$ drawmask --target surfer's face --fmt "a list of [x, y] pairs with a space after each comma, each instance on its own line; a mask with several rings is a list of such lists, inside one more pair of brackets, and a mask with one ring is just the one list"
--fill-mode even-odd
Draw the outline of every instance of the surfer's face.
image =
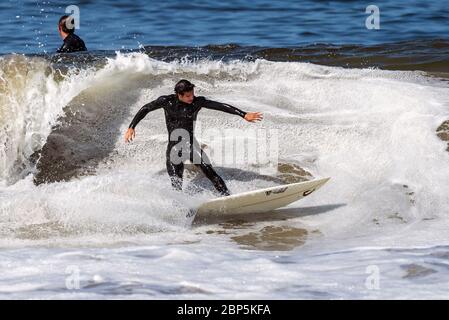
[[65, 39], [64, 38], [64, 37], [61, 26], [59, 24], [58, 27], [58, 33], [60, 34], [61, 38]]
[[182, 94], [178, 94], [178, 96], [179, 100], [187, 104], [191, 104], [193, 102], [194, 98], [194, 90], [191, 91], [187, 92], [186, 92]]

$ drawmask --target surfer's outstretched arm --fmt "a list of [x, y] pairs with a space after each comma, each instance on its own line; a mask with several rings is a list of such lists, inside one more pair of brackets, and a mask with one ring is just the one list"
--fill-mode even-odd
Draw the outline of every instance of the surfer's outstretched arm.
[[129, 128], [135, 129], [135, 128], [140, 121], [150, 112], [158, 109], [163, 107], [167, 100], [165, 96], [162, 96], [157, 99], [149, 103], [144, 105], [137, 113], [133, 119], [129, 126]]
[[127, 142], [132, 141], [135, 136], [135, 128], [137, 125], [149, 112], [162, 108], [167, 101], [166, 96], [162, 96], [157, 99], [149, 103], [144, 105], [137, 113], [130, 124], [128, 129], [125, 135], [125, 142]]
[[231, 114], [238, 115], [250, 122], [254, 122], [259, 121], [263, 119], [263, 115], [259, 112], [245, 112], [231, 105], [203, 98], [204, 100], [203, 99], [202, 107], [203, 107], [207, 109], [211, 109], [225, 112]]

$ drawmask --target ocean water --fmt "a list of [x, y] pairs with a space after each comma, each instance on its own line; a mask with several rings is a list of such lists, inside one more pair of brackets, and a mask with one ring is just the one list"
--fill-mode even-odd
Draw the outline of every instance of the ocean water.
[[[83, 54], [53, 55], [60, 42], [52, 26], [65, 7], [57, 2], [2, 2], [2, 43], [0, 66], [0, 298], [11, 299], [375, 299], [447, 298], [449, 277], [449, 192], [449, 137], [448, 42], [444, 17], [447, 11], [443, 3], [379, 1], [382, 30], [364, 30], [365, 8], [358, 1], [302, 2], [231, 1], [217, 5], [207, 1], [192, 1], [184, 12], [178, 9], [186, 3], [170, 2], [82, 2], [80, 34], [92, 51]], [[199, 117], [202, 129], [277, 129], [279, 137], [278, 172], [267, 174], [260, 169], [270, 164], [256, 161], [215, 166], [234, 193], [295, 181], [331, 176], [329, 183], [309, 197], [276, 212], [195, 222], [186, 217], [188, 210], [214, 197], [209, 183], [196, 170], [187, 170], [186, 187], [198, 185], [205, 189], [194, 195], [172, 191], [165, 169], [166, 130], [162, 111], [151, 112], [138, 126], [135, 141], [126, 145], [122, 138], [132, 118], [142, 105], [173, 90], [175, 82], [186, 77], [197, 85], [197, 94], [238, 106], [247, 111], [262, 111], [265, 121], [251, 125], [234, 116], [202, 110]], [[225, 135], [214, 139], [206, 135], [200, 138], [216, 164]], [[100, 17], [107, 15], [111, 23], [106, 28]]]
[[[0, 3], [0, 25], [3, 40], [0, 53], [34, 53], [53, 52], [62, 44], [57, 31], [57, 22], [60, 16], [65, 14], [68, 5], [77, 5], [79, 10], [79, 28], [77, 32], [85, 41], [89, 50], [104, 50], [135, 49], [142, 45], [165, 45], [191, 47], [231, 43], [246, 46], [281, 47], [292, 47], [316, 43], [347, 44], [372, 44], [434, 38], [447, 38], [449, 9], [444, 1], [426, 1], [422, 0], [402, 1], [381, 0], [371, 3], [360, 1], [299, 1], [281, 0], [273, 1], [261, 0], [253, 1], [233, 0], [220, 2], [203, 0], [180, 1], [176, 0], [162, 1], [83, 1], [78, 4], [59, 1], [19, 1], [7, 0]], [[377, 5], [380, 13], [380, 29], [367, 30], [365, 21], [370, 14], [365, 11], [370, 4]]]

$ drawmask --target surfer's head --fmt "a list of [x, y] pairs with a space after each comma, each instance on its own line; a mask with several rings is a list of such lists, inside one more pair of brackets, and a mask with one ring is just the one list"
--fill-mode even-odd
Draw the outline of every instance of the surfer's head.
[[185, 103], [190, 104], [193, 102], [194, 96], [194, 87], [196, 86], [187, 80], [184, 79], [179, 81], [176, 85], [174, 90], [177, 95], [179, 100]]
[[58, 30], [62, 38], [64, 39], [67, 35], [72, 34], [74, 33], [75, 29], [74, 22], [74, 18], [70, 16], [66, 15], [63, 15], [59, 20], [58, 26]]

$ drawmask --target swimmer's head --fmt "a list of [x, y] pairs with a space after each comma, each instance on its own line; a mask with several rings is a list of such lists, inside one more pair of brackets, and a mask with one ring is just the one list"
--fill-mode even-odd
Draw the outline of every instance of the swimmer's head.
[[73, 34], [75, 30], [74, 19], [72, 16], [64, 15], [59, 20], [58, 26], [58, 30], [62, 38], [64, 38], [69, 34]]

